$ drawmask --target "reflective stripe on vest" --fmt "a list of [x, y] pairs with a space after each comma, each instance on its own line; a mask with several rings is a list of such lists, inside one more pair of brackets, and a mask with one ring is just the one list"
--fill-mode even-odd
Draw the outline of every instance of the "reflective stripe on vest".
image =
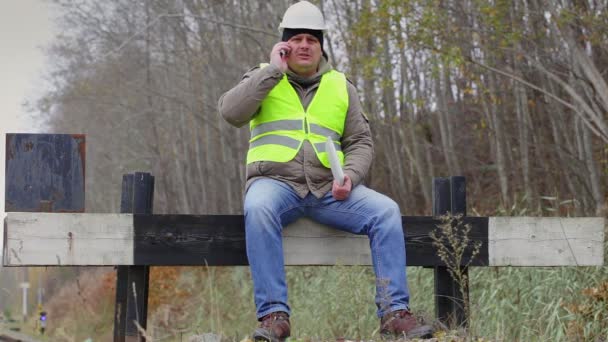
[[269, 93], [262, 102], [259, 110], [250, 123], [251, 136], [249, 150], [247, 156], [247, 163], [262, 161], [287, 162], [293, 159], [301, 147], [304, 140], [310, 141], [319, 160], [326, 167], [330, 167], [325, 149], [325, 142], [328, 136], [334, 141], [339, 160], [344, 164], [344, 156], [342, 152], [340, 142], [348, 109], [348, 93], [345, 75], [333, 70], [322, 76], [318, 89], [308, 107], [305, 111], [298, 95], [289, 82], [285, 74], [279, 82]]

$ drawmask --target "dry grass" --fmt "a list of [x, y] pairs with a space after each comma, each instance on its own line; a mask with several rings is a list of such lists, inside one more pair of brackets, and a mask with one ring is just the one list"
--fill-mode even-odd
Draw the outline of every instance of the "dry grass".
[[[495, 268], [470, 268], [469, 274], [471, 310], [474, 314], [467, 334], [453, 333], [443, 339], [450, 341], [461, 339], [474, 340], [481, 336], [487, 341], [599, 341], [608, 339], [607, 308], [608, 271], [606, 267], [518, 268], [513, 267]], [[190, 337], [210, 333], [222, 335], [224, 341], [242, 341], [256, 325], [249, 272], [246, 267], [228, 268], [183, 268], [174, 287], [191, 294], [191, 297], [169, 297], [148, 315], [148, 334], [156, 341], [187, 341]], [[374, 290], [374, 276], [370, 267], [287, 267], [287, 273], [293, 314], [292, 319], [295, 341], [335, 340], [340, 337], [351, 340], [378, 340], [378, 323], [373, 302]], [[49, 301], [49, 341], [82, 341], [90, 335], [96, 341], [111, 341], [114, 293], [102, 286], [105, 275], [98, 274], [80, 277], [80, 294], [76, 282], [65, 287]], [[433, 317], [433, 274], [431, 269], [409, 268], [408, 275], [412, 296], [411, 300], [414, 311], [427, 317]]]

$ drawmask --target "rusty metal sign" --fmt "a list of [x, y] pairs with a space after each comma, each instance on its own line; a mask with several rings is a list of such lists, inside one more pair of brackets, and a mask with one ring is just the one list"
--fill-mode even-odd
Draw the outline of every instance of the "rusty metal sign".
[[84, 212], [85, 206], [85, 135], [56, 134], [6, 134], [5, 212]]

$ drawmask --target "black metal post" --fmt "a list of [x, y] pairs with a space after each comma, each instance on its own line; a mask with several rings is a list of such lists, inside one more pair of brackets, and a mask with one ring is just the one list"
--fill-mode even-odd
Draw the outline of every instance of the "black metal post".
[[[149, 266], [117, 266], [116, 300], [115, 309], [114, 342], [137, 341], [144, 341], [134, 322], [136, 322], [145, 330], [147, 323], [147, 307], [149, 272]], [[121, 199], [121, 213], [146, 214], [152, 214], [153, 208], [154, 177], [147, 173], [135, 172], [137, 173], [123, 175]]]
[[[465, 304], [461, 290], [461, 285], [468, 290], [468, 284], [459, 284], [450, 274], [446, 266], [438, 266], [434, 267], [435, 299], [435, 315], [437, 319], [449, 326], [466, 326]], [[450, 213], [453, 215], [461, 214], [466, 216], [466, 182], [464, 177], [460, 176], [456, 176], [449, 178], [434, 178], [433, 183], [433, 216], [440, 216]], [[469, 271], [464, 269], [465, 275]]]

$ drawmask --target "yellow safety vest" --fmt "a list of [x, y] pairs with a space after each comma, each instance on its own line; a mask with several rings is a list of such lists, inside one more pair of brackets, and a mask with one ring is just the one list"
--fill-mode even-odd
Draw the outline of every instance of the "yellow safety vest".
[[[298, 95], [289, 82], [285, 74], [281, 80], [269, 93], [262, 102], [259, 112], [250, 122], [251, 137], [249, 150], [247, 156], [247, 164], [259, 161], [288, 162], [294, 158], [305, 140], [310, 141], [320, 162], [326, 167], [330, 167], [327, 154], [325, 150], [325, 143], [329, 135], [333, 141], [340, 161], [344, 165], [344, 158], [340, 142], [343, 132], [349, 101], [345, 74], [332, 70], [323, 75], [318, 88], [308, 108], [304, 110]], [[267, 63], [260, 66], [265, 67]]]

